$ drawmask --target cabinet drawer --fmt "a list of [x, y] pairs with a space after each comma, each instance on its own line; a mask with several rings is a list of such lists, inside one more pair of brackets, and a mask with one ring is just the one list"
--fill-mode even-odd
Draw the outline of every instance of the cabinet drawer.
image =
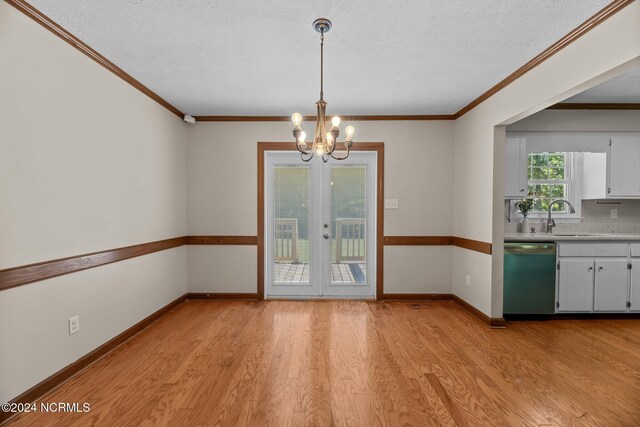
[[635, 243], [631, 244], [631, 256], [634, 257], [640, 257], [640, 243]]
[[574, 242], [568, 243], [558, 243], [558, 256], [565, 257], [627, 257], [629, 253], [629, 243], [596, 243]]

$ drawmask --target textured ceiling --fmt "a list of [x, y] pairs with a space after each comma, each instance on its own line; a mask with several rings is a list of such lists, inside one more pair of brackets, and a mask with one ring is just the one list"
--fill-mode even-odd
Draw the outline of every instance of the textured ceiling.
[[30, 0], [34, 6], [182, 111], [194, 115], [287, 115], [294, 111], [311, 114], [319, 94], [319, 36], [310, 25], [317, 17], [328, 17], [335, 24], [325, 40], [325, 96], [330, 114], [450, 114], [457, 111], [608, 4], [610, 0], [369, 0], [339, 1], [245, 0]]
[[600, 84], [594, 87], [568, 99], [562, 102], [573, 103], [640, 103], [640, 68], [634, 70]]

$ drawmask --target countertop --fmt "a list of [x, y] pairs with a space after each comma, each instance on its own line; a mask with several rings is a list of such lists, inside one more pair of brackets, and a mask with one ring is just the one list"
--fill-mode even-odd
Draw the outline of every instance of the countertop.
[[636, 241], [640, 242], [640, 234], [622, 233], [550, 233], [505, 233], [504, 238], [505, 242], [550, 242], [573, 241]]

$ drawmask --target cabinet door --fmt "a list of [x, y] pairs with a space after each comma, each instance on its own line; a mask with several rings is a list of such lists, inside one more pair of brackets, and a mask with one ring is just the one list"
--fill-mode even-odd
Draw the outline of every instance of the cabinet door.
[[611, 140], [608, 165], [609, 189], [609, 197], [640, 197], [640, 134], [636, 135], [615, 136]]
[[632, 264], [631, 275], [631, 291], [630, 304], [631, 302], [630, 311], [640, 311], [640, 259], [635, 259], [630, 263]]
[[626, 311], [626, 304], [628, 300], [629, 290], [629, 280], [627, 263], [627, 259], [619, 260], [604, 260], [596, 259], [595, 264], [595, 276], [594, 311]]
[[594, 269], [594, 260], [560, 260], [560, 266], [558, 280], [558, 299], [559, 305], [556, 311], [563, 312], [588, 312], [593, 311]]
[[582, 199], [603, 199], [607, 197], [607, 153], [587, 153], [589, 152], [583, 154], [583, 182]]
[[523, 198], [528, 194], [527, 175], [527, 162], [526, 143], [524, 138], [507, 138], [505, 142], [505, 198]]

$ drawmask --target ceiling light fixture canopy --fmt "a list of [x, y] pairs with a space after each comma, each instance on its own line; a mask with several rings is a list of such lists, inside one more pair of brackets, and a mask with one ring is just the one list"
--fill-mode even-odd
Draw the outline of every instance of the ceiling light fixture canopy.
[[324, 35], [331, 29], [332, 25], [330, 20], [323, 18], [318, 18], [313, 23], [313, 28], [321, 34], [320, 39], [321, 54], [320, 69], [320, 99], [316, 102], [317, 112], [315, 135], [311, 147], [305, 142], [306, 137], [306, 133], [302, 130], [301, 125], [303, 118], [299, 112], [292, 115], [292, 121], [294, 126], [293, 133], [298, 151], [301, 153], [301, 157], [304, 162], [310, 161], [316, 154], [322, 158], [323, 162], [327, 162], [330, 157], [337, 160], [343, 160], [348, 157], [353, 143], [353, 137], [355, 130], [353, 126], [346, 126], [345, 131], [346, 137], [343, 143], [347, 154], [342, 157], [336, 156], [333, 154], [338, 142], [340, 117], [334, 116], [331, 121], [332, 126], [329, 131], [326, 131], [326, 108], [327, 104], [323, 98], [323, 57]]

